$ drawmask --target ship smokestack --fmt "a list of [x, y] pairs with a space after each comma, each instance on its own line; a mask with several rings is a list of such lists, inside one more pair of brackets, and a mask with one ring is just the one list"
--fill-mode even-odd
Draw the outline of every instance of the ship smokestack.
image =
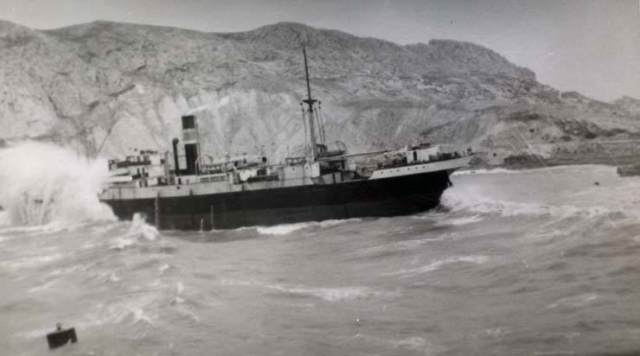
[[185, 175], [194, 175], [199, 173], [197, 165], [198, 155], [198, 134], [197, 121], [195, 115], [186, 115], [182, 117], [182, 138], [184, 143], [186, 166]]
[[176, 176], [180, 176], [179, 158], [178, 153], [178, 145], [179, 141], [176, 137], [172, 140], [173, 148], [174, 163], [175, 169], [175, 174]]

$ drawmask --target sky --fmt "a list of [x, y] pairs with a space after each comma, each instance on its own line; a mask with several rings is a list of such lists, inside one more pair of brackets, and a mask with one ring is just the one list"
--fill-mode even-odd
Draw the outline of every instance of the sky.
[[563, 91], [577, 91], [592, 98], [607, 101], [619, 98], [624, 95], [640, 98], [640, 0], [0, 0], [0, 18], [37, 29], [49, 29], [101, 19], [115, 21], [179, 27], [209, 32], [239, 32], [282, 21], [298, 22], [317, 27], [341, 30], [359, 36], [380, 38], [401, 44], [426, 43], [431, 39], [451, 39], [472, 42], [492, 49], [516, 64], [534, 70], [539, 81]]

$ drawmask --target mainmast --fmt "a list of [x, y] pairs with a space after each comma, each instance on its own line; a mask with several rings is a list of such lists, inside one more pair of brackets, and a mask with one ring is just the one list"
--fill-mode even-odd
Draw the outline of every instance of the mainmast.
[[312, 154], [312, 158], [314, 161], [317, 155], [316, 149], [317, 150], [316, 138], [314, 120], [314, 105], [318, 100], [312, 99], [310, 86], [309, 73], [307, 60], [306, 49], [303, 45], [303, 51], [305, 70], [308, 95], [307, 99], [302, 102], [308, 105], [308, 117], [309, 121], [310, 135]]

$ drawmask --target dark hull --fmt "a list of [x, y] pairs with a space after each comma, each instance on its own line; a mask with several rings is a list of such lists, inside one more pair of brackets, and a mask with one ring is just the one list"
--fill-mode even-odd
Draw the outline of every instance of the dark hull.
[[442, 193], [450, 184], [448, 170], [383, 179], [356, 181], [338, 184], [313, 185], [239, 192], [152, 199], [112, 200], [104, 200], [120, 219], [131, 219], [134, 213], [145, 213], [148, 221], [155, 224], [161, 229], [194, 230], [228, 229], [246, 226], [262, 226], [309, 221], [363, 217], [377, 217], [407, 215], [431, 209], [439, 204]]

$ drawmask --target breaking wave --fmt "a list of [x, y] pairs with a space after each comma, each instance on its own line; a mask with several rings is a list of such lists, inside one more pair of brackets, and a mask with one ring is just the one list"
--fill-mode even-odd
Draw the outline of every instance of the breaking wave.
[[465, 263], [482, 264], [486, 262], [489, 258], [488, 256], [480, 255], [474, 255], [470, 256], [455, 256], [440, 260], [434, 261], [426, 265], [420, 267], [408, 269], [402, 269], [394, 272], [386, 273], [382, 275], [394, 276], [396, 275], [419, 274], [431, 272], [438, 270], [447, 265], [452, 264]]
[[435, 224], [438, 226], [445, 226], [450, 225], [459, 226], [476, 223], [481, 221], [484, 219], [478, 215], [472, 215], [465, 217], [448, 219], [440, 221], [437, 221]]
[[262, 235], [286, 235], [299, 230], [313, 228], [327, 228], [344, 224], [351, 222], [361, 222], [361, 219], [353, 218], [352, 219], [334, 220], [328, 220], [317, 222], [308, 222], [289, 224], [284, 224], [272, 226], [264, 227], [256, 227], [257, 232]]
[[[517, 202], [497, 199], [469, 189], [463, 191], [454, 189], [451, 189], [444, 192], [441, 202], [444, 206], [450, 210], [456, 212], [468, 212], [484, 214], [497, 214], [504, 217], [527, 216], [550, 216], [560, 218], [567, 218], [577, 216], [587, 218], [606, 216], [617, 218], [627, 217], [623, 210], [613, 210], [597, 206], [589, 207], [581, 207], [573, 205], [555, 205], [541, 204], [530, 202]], [[475, 222], [475, 218], [470, 218], [458, 222], [463, 224], [466, 223]]]
[[229, 279], [221, 279], [222, 285], [230, 286], [258, 287], [292, 296], [305, 297], [311, 297], [320, 299], [330, 302], [340, 302], [374, 298], [385, 298], [397, 296], [398, 293], [375, 290], [371, 288], [363, 286], [339, 287], [313, 287], [296, 285], [276, 284], [272, 284], [256, 281]]
[[367, 299], [379, 297], [387, 297], [393, 294], [373, 290], [367, 287], [355, 287], [333, 288], [317, 288], [295, 287], [290, 287], [278, 285], [273, 285], [268, 288], [287, 294], [303, 296], [308, 296], [322, 299], [329, 302], [350, 301], [362, 299]]
[[540, 172], [561, 172], [569, 170], [579, 172], [584, 172], [589, 174], [607, 172], [612, 170], [611, 166], [593, 165], [586, 164], [587, 165], [561, 166], [553, 166], [523, 169], [512, 169], [497, 167], [499, 168], [487, 168], [471, 169], [459, 170], [453, 173], [454, 176], [465, 175], [472, 175], [479, 174], [477, 175], [496, 174], [537, 174]]
[[289, 224], [279, 225], [267, 227], [257, 227], [256, 229], [259, 234], [266, 235], [285, 235], [301, 229], [307, 228], [312, 225], [308, 223], [298, 223], [296, 224]]
[[7, 216], [5, 219], [13, 225], [25, 225], [30, 226], [54, 224], [64, 226], [90, 221], [105, 220], [115, 220], [114, 215], [107, 206], [99, 202], [97, 194], [100, 190], [102, 181], [107, 175], [107, 164], [99, 160], [89, 160], [68, 149], [49, 144], [33, 142], [25, 142], [0, 151], [0, 204], [6, 211]]
[[583, 294], [575, 296], [563, 298], [547, 306], [549, 309], [561, 307], [568, 308], [577, 308], [584, 307], [590, 304], [597, 299], [602, 298], [598, 294], [592, 293], [586, 293], [588, 294]]

